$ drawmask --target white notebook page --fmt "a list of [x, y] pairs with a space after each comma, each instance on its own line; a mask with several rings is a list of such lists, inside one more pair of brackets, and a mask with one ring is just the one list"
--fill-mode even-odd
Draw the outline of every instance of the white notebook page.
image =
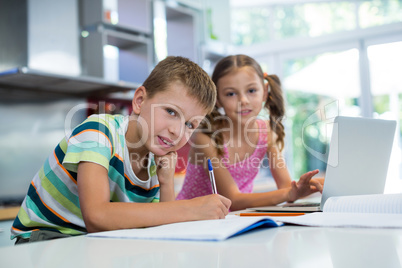
[[312, 213], [300, 216], [284, 217], [272, 217], [277, 221], [293, 224], [309, 226], [320, 227], [345, 227], [368, 228], [402, 228], [402, 215], [400, 214], [369, 213], [354, 213], [320, 212]]
[[324, 206], [323, 212], [317, 212], [295, 217], [272, 217], [277, 221], [292, 224], [310, 226], [333, 227], [354, 227], [377, 228], [402, 228], [402, 194], [375, 194], [371, 195], [346, 196], [338, 197], [332, 197], [327, 200]]
[[324, 206], [323, 212], [337, 212], [360, 213], [397, 213], [402, 214], [402, 194], [375, 194], [371, 195], [360, 195], [352, 196], [332, 197], [327, 200]]
[[241, 231], [247, 230], [251, 226], [261, 221], [269, 223], [270, 227], [277, 227], [281, 225], [275, 222], [269, 217], [241, 217], [233, 215], [227, 215], [226, 219], [214, 220], [207, 220], [183, 222], [168, 224], [154, 227], [131, 229], [119, 230], [87, 234], [91, 237], [110, 237], [114, 238], [141, 239], [160, 239], [183, 240], [208, 240], [219, 241], [224, 240], [236, 234]]

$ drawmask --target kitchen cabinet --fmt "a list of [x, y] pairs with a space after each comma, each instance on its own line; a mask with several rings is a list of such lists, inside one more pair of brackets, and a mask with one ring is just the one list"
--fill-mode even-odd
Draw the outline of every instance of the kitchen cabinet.
[[152, 69], [154, 63], [152, 21], [152, 0], [120, 0], [110, 1], [80, 0], [81, 42], [81, 52], [82, 74], [88, 76], [98, 77], [110, 81], [125, 81], [140, 84], [144, 81]]

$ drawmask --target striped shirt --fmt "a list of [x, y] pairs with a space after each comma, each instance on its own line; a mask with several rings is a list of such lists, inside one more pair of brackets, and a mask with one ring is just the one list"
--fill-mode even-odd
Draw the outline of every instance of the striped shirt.
[[159, 201], [159, 182], [156, 175], [156, 166], [151, 152], [148, 163], [148, 172], [149, 178], [146, 182], [138, 179], [133, 171], [125, 138], [129, 120], [129, 116], [113, 115], [91, 115], [81, 124], [75, 128], [71, 134], [62, 139], [40, 169], [31, 182], [26, 196], [11, 229], [11, 240], [16, 237], [29, 238], [32, 231], [39, 230], [49, 230], [71, 235], [77, 235], [87, 233], [80, 207], [77, 186], [77, 172], [78, 164], [82, 161], [92, 162], [107, 168], [110, 191], [110, 202], [135, 202], [146, 203]]

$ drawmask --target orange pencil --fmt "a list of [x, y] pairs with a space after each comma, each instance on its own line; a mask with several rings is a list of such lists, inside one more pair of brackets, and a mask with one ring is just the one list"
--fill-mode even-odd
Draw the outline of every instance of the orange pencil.
[[244, 216], [298, 216], [305, 215], [305, 213], [284, 213], [280, 212], [276, 213], [275, 212], [271, 213], [266, 213], [250, 212], [247, 212], [238, 214], [235, 215]]

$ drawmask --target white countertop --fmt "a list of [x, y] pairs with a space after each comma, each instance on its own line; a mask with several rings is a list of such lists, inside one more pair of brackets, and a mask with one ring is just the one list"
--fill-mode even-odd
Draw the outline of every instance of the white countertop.
[[202, 242], [155, 240], [142, 240], [91, 238], [84, 236], [54, 240], [0, 248], [0, 267], [68, 267], [81, 268], [94, 267], [98, 268], [107, 267], [165, 267], [226, 267], [230, 268], [237, 267], [340, 267], [401, 267], [402, 261], [402, 229], [334, 228], [325, 228], [290, 226], [257, 230], [220, 242]]

